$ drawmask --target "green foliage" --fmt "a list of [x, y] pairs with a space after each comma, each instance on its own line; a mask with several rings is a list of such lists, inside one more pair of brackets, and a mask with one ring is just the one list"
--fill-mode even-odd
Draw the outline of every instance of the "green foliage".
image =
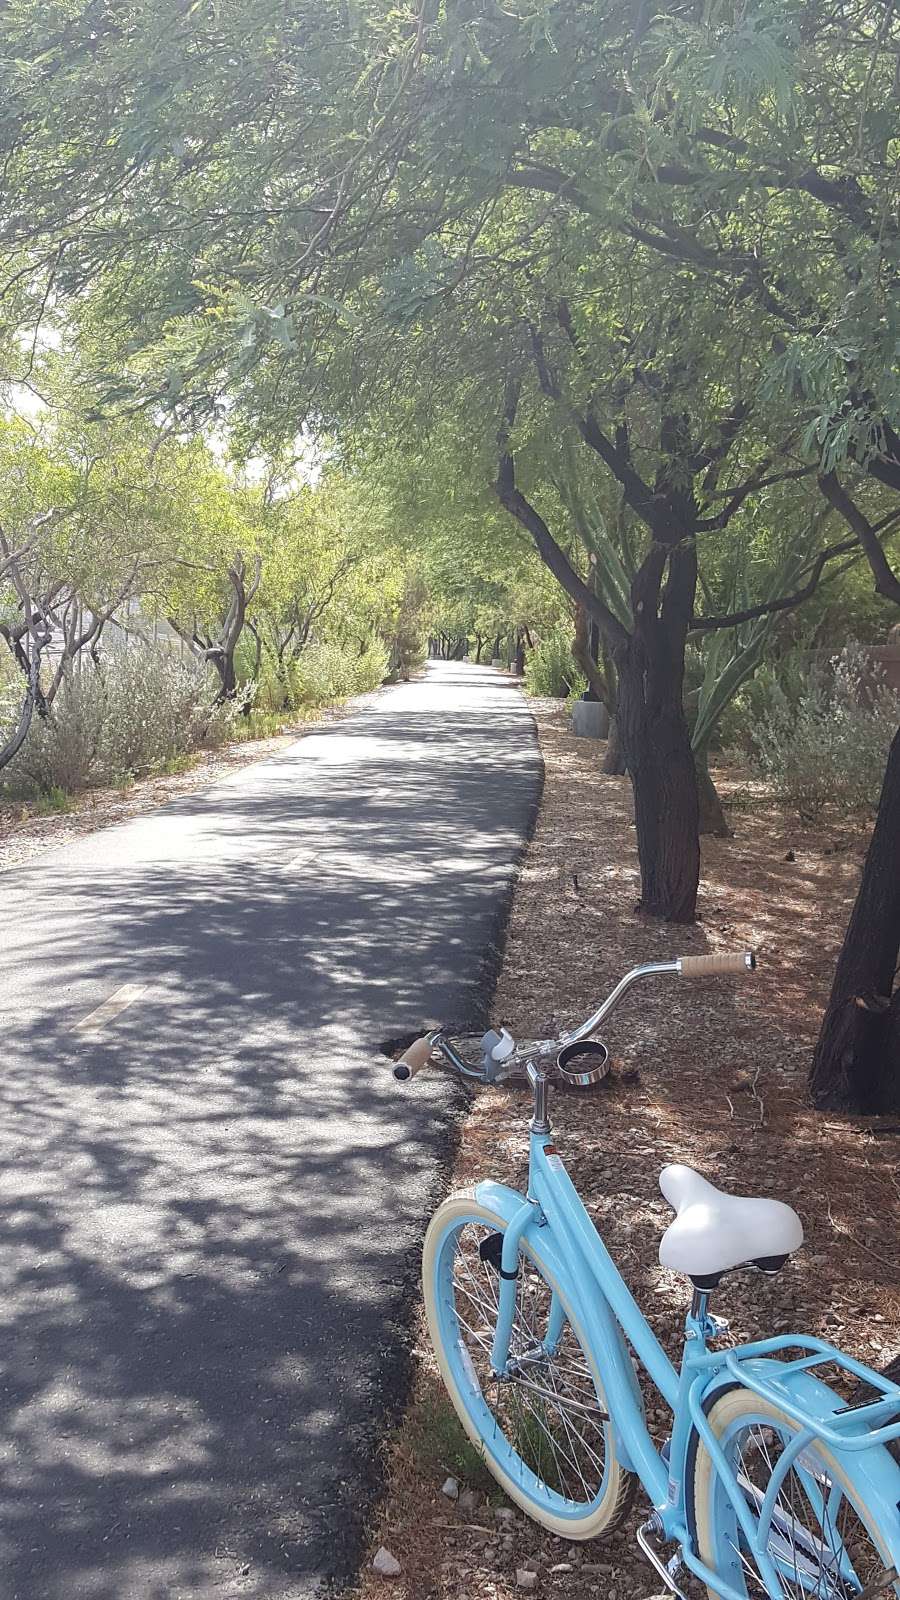
[[65, 814], [73, 810], [73, 799], [71, 795], [57, 785], [30, 802], [28, 809], [32, 815], [42, 815]]
[[577, 698], [586, 688], [586, 681], [574, 662], [572, 655], [573, 632], [571, 625], [561, 624], [543, 636], [529, 654], [526, 661], [525, 678], [526, 689], [530, 694], [564, 699], [573, 695]]
[[[37, 508], [63, 506], [41, 559], [88, 597], [109, 598], [141, 555], [133, 589], [148, 616], [171, 616], [201, 650], [229, 601], [228, 566], [238, 551], [262, 558], [262, 582], [250, 616], [262, 642], [258, 706], [311, 705], [326, 682], [341, 695], [354, 649], [376, 634], [408, 672], [428, 631], [489, 638], [527, 623], [544, 641], [529, 678], [561, 689], [571, 669], [551, 668], [549, 640], [568, 612], [519, 527], [496, 504], [498, 422], [509, 380], [519, 393], [511, 439], [519, 489], [619, 624], [631, 630], [634, 576], [660, 552], [646, 509], [664, 500], [676, 509], [666, 539], [698, 521], [699, 611], [741, 611], [803, 585], [823, 544], [815, 469], [840, 469], [873, 524], [890, 514], [900, 458], [900, 233], [894, 177], [900, 152], [896, 67], [900, 14], [881, 0], [818, 8], [797, 0], [725, 0], [635, 9], [630, 0], [553, 0], [525, 14], [490, 5], [407, 10], [375, 0], [329, 10], [314, 0], [245, 0], [239, 8], [77, 1], [45, 19], [33, 0], [15, 0], [0, 13], [6, 218], [0, 240], [7, 291], [0, 351], [11, 384], [24, 377], [51, 396], [52, 428], [23, 423], [0, 465], [0, 518], [24, 528]], [[702, 751], [791, 623], [752, 618], [699, 644], [690, 687], [695, 746]], [[859, 565], [810, 601], [824, 638], [836, 639], [850, 597], [854, 625], [877, 635], [886, 612]], [[225, 431], [237, 457], [280, 460], [265, 485], [220, 459]], [[312, 471], [296, 467], [313, 431], [319, 444]], [[297, 163], [297, 105], [303, 106], [303, 163]], [[407, 601], [410, 580], [423, 588], [414, 616]]]
[[420, 1470], [429, 1477], [452, 1475], [465, 1484], [482, 1492], [493, 1502], [503, 1498], [480, 1453], [467, 1437], [449, 1399], [443, 1391], [437, 1390], [423, 1399], [412, 1414], [407, 1436]]
[[900, 695], [889, 688], [859, 649], [853, 645], [827, 663], [799, 664], [779, 682], [772, 682], [768, 708], [753, 731], [758, 769], [771, 781], [778, 797], [805, 819], [814, 819], [828, 806], [850, 815], [871, 810], [878, 801], [888, 750], [900, 719]]
[[46, 718], [36, 717], [31, 736], [8, 770], [10, 783], [31, 788], [45, 795], [123, 781], [146, 771], [161, 769], [208, 740], [211, 728], [227, 713], [215, 712], [212, 703], [214, 690], [207, 674], [162, 649], [135, 646], [105, 655], [98, 668], [88, 663], [79, 671], [70, 671]]
[[363, 650], [331, 641], [323, 641], [310, 645], [297, 660], [291, 663], [287, 676], [288, 703], [293, 710], [320, 708], [340, 703], [353, 696], [377, 688], [383, 681], [388, 671], [388, 650], [381, 641], [371, 640]]
[[[303, 719], [299, 712], [279, 711], [271, 711], [253, 708], [248, 715], [232, 708], [231, 713], [222, 724], [227, 731], [227, 742], [241, 743], [250, 742], [255, 740], [272, 738], [290, 729], [294, 723]], [[224, 736], [222, 742], [226, 741]]]

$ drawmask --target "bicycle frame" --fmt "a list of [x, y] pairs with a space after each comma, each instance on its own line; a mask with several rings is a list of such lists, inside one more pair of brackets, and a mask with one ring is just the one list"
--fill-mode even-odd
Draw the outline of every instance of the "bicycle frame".
[[[622, 1463], [637, 1473], [655, 1509], [655, 1524], [664, 1539], [679, 1543], [686, 1566], [725, 1600], [747, 1600], [719, 1574], [704, 1566], [692, 1544], [686, 1499], [688, 1452], [694, 1431], [702, 1437], [771, 1597], [784, 1596], [773, 1559], [760, 1538], [784, 1475], [816, 1438], [841, 1448], [862, 1450], [900, 1436], [900, 1422], [888, 1423], [886, 1413], [900, 1411], [900, 1389], [819, 1341], [789, 1336], [765, 1340], [724, 1352], [710, 1352], [707, 1342], [716, 1329], [706, 1314], [706, 1297], [696, 1296], [686, 1319], [686, 1335], [680, 1371], [669, 1360], [611, 1258], [557, 1152], [545, 1118], [532, 1123], [527, 1198], [511, 1213], [503, 1238], [498, 1315], [491, 1364], [499, 1378], [510, 1368], [510, 1338], [514, 1315], [520, 1247], [531, 1232], [549, 1226], [559, 1255], [567, 1263], [566, 1294], [579, 1321], [590, 1334]], [[736, 1378], [793, 1417], [801, 1429], [782, 1454], [757, 1519], [751, 1515], [745, 1495], [705, 1415], [702, 1401], [722, 1376], [729, 1383]], [[824, 1417], [815, 1410], [822, 1386], [804, 1376], [811, 1365], [834, 1358], [881, 1389], [884, 1399], [850, 1412], [831, 1408]], [[667, 1462], [650, 1437], [622, 1335], [674, 1417]], [[550, 1348], [560, 1336], [566, 1319], [558, 1294], [554, 1292], [545, 1344]], [[775, 1376], [794, 1374], [812, 1409], [791, 1400], [791, 1392], [775, 1385]], [[791, 1364], [769, 1360], [777, 1351], [800, 1346], [814, 1353]], [[810, 1493], [821, 1495], [810, 1472]], [[889, 1456], [884, 1472], [897, 1471]], [[883, 1424], [868, 1431], [866, 1423]]]

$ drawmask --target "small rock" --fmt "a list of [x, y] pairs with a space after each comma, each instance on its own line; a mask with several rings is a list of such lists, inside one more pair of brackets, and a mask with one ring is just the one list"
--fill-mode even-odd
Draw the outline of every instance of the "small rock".
[[460, 1492], [458, 1503], [460, 1509], [466, 1512], [473, 1512], [477, 1510], [481, 1502], [481, 1496], [478, 1491], [468, 1488]]
[[516, 1583], [518, 1587], [524, 1590], [530, 1590], [536, 1587], [538, 1579], [537, 1573], [527, 1568], [520, 1568], [516, 1570]]
[[443, 1495], [452, 1500], [457, 1500], [459, 1497], [459, 1485], [456, 1479], [451, 1476], [444, 1481], [441, 1491]]
[[786, 853], [783, 859], [787, 862], [794, 862], [796, 859], [795, 853], [793, 849], [789, 849]]
[[567, 1562], [560, 1562], [555, 1564], [549, 1569], [551, 1574], [561, 1574], [573, 1571], [573, 1567], [571, 1563]]
[[386, 1547], [382, 1546], [378, 1550], [373, 1560], [373, 1568], [383, 1576], [396, 1577], [401, 1573], [401, 1567], [399, 1561]]
[[513, 1523], [515, 1520], [515, 1513], [510, 1507], [500, 1507], [495, 1509], [495, 1518], [498, 1522], [505, 1523]]
[[535, 1557], [528, 1557], [522, 1562], [523, 1570], [538, 1572], [540, 1569], [540, 1561]]

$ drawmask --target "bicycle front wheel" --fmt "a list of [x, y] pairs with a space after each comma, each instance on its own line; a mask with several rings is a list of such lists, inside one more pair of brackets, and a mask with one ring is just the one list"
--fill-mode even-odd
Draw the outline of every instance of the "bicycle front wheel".
[[427, 1230], [423, 1258], [424, 1296], [431, 1338], [446, 1387], [465, 1430], [501, 1487], [530, 1517], [554, 1533], [576, 1540], [598, 1537], [619, 1524], [632, 1498], [634, 1479], [617, 1458], [600, 1377], [585, 1331], [579, 1326], [565, 1290], [542, 1257], [538, 1241], [523, 1241], [510, 1350], [511, 1372], [500, 1381], [492, 1376], [490, 1358], [499, 1301], [499, 1250], [506, 1221], [477, 1200], [472, 1190], [451, 1196], [439, 1209]]
[[[738, 1384], [725, 1390], [709, 1408], [708, 1421], [728, 1461], [756, 1529], [758, 1547], [765, 1550], [774, 1567], [785, 1600], [852, 1600], [864, 1593], [885, 1600], [900, 1597], [900, 1581], [876, 1519], [854, 1482], [852, 1464], [816, 1440], [803, 1449], [784, 1473], [770, 1513], [764, 1507], [766, 1493], [784, 1451], [797, 1434], [797, 1425], [776, 1407]], [[694, 1530], [699, 1557], [735, 1591], [751, 1600], [770, 1595], [726, 1488], [703, 1442], [697, 1438], [693, 1479]], [[719, 1600], [718, 1589], [708, 1588], [710, 1600]]]

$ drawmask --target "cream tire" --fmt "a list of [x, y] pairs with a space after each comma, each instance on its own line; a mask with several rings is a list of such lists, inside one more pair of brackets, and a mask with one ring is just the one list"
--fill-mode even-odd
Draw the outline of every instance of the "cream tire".
[[[444, 1346], [437, 1296], [441, 1269], [441, 1253], [453, 1224], [474, 1223], [494, 1232], [503, 1232], [507, 1220], [478, 1201], [473, 1188], [455, 1193], [441, 1205], [429, 1224], [423, 1247], [423, 1292], [431, 1341], [445, 1385], [464, 1430], [481, 1455], [487, 1467], [509, 1498], [532, 1518], [554, 1534], [577, 1541], [602, 1537], [619, 1525], [630, 1507], [635, 1487], [634, 1475], [624, 1468], [616, 1455], [612, 1427], [606, 1425], [605, 1484], [602, 1500], [582, 1518], [555, 1514], [549, 1506], [539, 1504], [485, 1447], [483, 1434], [458, 1384], [454, 1366]], [[523, 1244], [523, 1252], [549, 1288], [558, 1294], [572, 1332], [588, 1364], [600, 1405], [605, 1408], [603, 1385], [588, 1338], [573, 1314], [564, 1288], [531, 1240]]]
[[[796, 1424], [775, 1406], [743, 1387], [737, 1386], [726, 1391], [710, 1408], [707, 1419], [716, 1438], [721, 1439], [742, 1416], [751, 1419], [769, 1418], [774, 1426], [794, 1435], [798, 1430]], [[715, 1468], [701, 1438], [698, 1443], [693, 1475], [692, 1493], [698, 1554], [705, 1565], [716, 1570], [716, 1541], [712, 1524]], [[816, 1454], [826, 1466], [834, 1481], [840, 1483], [849, 1502], [878, 1552], [884, 1566], [890, 1568], [891, 1560], [887, 1548], [877, 1531], [875, 1520], [861, 1501], [857, 1491], [835, 1454], [822, 1443], [816, 1442]], [[722, 1600], [718, 1590], [707, 1585], [708, 1600]], [[757, 1583], [762, 1594], [762, 1578]], [[889, 1600], [889, 1591], [885, 1591], [885, 1600]]]

